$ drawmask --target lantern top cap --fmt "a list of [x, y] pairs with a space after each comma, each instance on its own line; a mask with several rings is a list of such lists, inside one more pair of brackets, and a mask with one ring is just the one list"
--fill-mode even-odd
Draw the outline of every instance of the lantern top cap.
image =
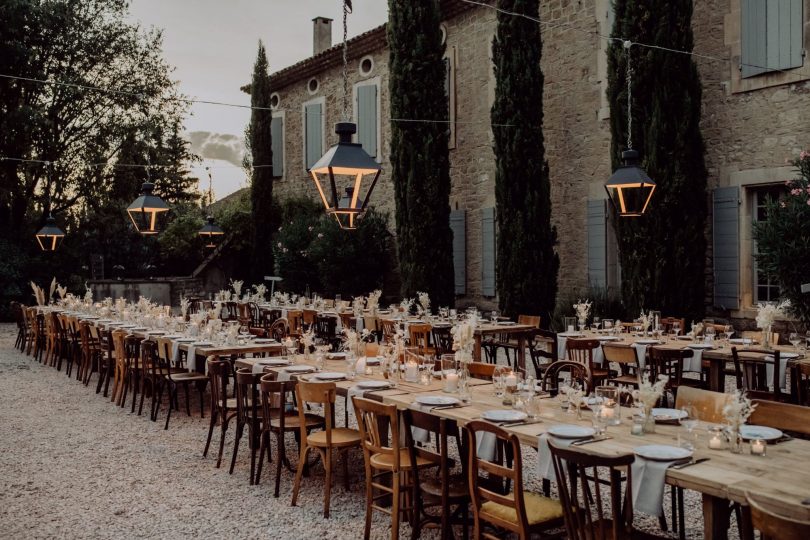
[[617, 168], [605, 185], [607, 188], [631, 185], [655, 185], [655, 183], [638, 164], [639, 154], [636, 150], [630, 149], [622, 151], [622, 159], [624, 163]]
[[312, 167], [311, 171], [317, 174], [327, 174], [331, 173], [338, 174], [362, 175], [375, 174], [381, 171], [381, 166], [364, 151], [361, 144], [351, 142], [351, 137], [356, 131], [356, 125], [351, 122], [338, 122], [335, 127], [335, 131], [339, 136], [339, 142], [331, 147]]

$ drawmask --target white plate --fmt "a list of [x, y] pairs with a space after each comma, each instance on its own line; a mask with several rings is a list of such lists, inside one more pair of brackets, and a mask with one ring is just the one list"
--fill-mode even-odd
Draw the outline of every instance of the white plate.
[[319, 380], [326, 381], [335, 381], [342, 380], [346, 379], [346, 374], [339, 372], [323, 372], [317, 374], [314, 378]]
[[685, 459], [691, 457], [692, 451], [684, 448], [666, 445], [644, 445], [633, 449], [635, 454], [645, 459], [660, 461], [672, 461]]
[[707, 350], [712, 349], [715, 347], [711, 344], [699, 343], [693, 343], [686, 346], [689, 348], [697, 350]]
[[514, 325], [517, 323], [513, 321], [498, 321], [497, 325], [506, 326]]
[[265, 366], [285, 366], [289, 365], [289, 360], [285, 359], [271, 359], [267, 360], [262, 360], [256, 363]]
[[678, 409], [662, 408], [652, 408], [652, 414], [656, 421], [677, 421], [681, 418], [686, 417], [686, 412]]
[[314, 367], [307, 365], [294, 365], [288, 367], [283, 370], [292, 373], [308, 373], [314, 371]]
[[570, 332], [572, 333], [567, 332], [563, 332], [558, 334], [559, 337], [576, 338], [580, 337], [584, 337], [584, 334], [583, 334], [576, 332]]
[[641, 345], [657, 345], [661, 343], [659, 340], [651, 339], [639, 339], [635, 341], [635, 343]]
[[548, 434], [557, 438], [566, 439], [576, 439], [595, 436], [595, 430], [591, 427], [575, 425], [561, 424], [552, 426], [547, 431]]
[[345, 359], [346, 357], [346, 353], [344, 352], [337, 352], [333, 353], [328, 353], [327, 356], [328, 359]]
[[731, 344], [746, 345], [751, 345], [755, 343], [755, 340], [754, 340], [750, 338], [733, 338], [729, 340]]
[[600, 341], [618, 341], [620, 338], [617, 336], [604, 335], [606, 336], [599, 336], [596, 338]]
[[420, 405], [433, 406], [437, 406], [456, 405], [460, 403], [460, 400], [456, 398], [447, 396], [429, 396], [420, 396], [415, 399], [414, 402]]
[[380, 365], [381, 361], [380, 357], [365, 357], [366, 365], [371, 366], [375, 366]]
[[743, 439], [748, 440], [754, 439], [771, 440], [775, 440], [780, 438], [783, 436], [783, 432], [777, 429], [765, 426], [749, 425], [743, 425], [740, 429], [740, 433]]
[[361, 389], [378, 389], [376, 390], [390, 388], [390, 383], [383, 381], [360, 381], [356, 386]]
[[[796, 353], [790, 352], [781, 352], [780, 350], [780, 360], [794, 359], [799, 357], [800, 356]], [[773, 361], [774, 359], [773, 355], [769, 355], [765, 357], [766, 358], [764, 359]]]
[[527, 415], [525, 412], [516, 410], [506, 410], [497, 409], [493, 410], [484, 411], [481, 416], [482, 419], [497, 422], [505, 422], [520, 421], [526, 419]]

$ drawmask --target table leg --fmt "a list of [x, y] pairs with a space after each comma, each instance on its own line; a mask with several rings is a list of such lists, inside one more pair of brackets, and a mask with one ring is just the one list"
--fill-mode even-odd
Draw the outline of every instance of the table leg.
[[709, 378], [708, 382], [710, 391], [721, 392], [725, 392], [725, 372], [724, 374], [726, 360], [713, 359], [708, 363], [710, 364], [709, 371]]
[[705, 540], [726, 540], [728, 537], [728, 530], [730, 522], [730, 508], [729, 501], [703, 493], [704, 536]]
[[526, 337], [525, 333], [519, 333], [517, 337], [518, 344], [517, 357], [516, 361], [517, 363], [517, 368], [527, 376], [526, 365], [525, 353], [526, 343]]
[[481, 353], [481, 335], [477, 333], [474, 337], [475, 340], [474, 345], [474, 350], [473, 355], [474, 361], [478, 362], [482, 362]]

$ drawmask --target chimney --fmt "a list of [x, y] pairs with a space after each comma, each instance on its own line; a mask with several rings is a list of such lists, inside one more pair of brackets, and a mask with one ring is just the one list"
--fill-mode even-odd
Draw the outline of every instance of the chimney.
[[332, 19], [324, 17], [317, 17], [313, 19], [313, 57], [332, 47]]

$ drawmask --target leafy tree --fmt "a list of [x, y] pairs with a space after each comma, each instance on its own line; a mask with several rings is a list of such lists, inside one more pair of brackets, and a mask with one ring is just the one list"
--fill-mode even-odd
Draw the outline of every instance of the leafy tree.
[[[689, 319], [700, 319], [704, 314], [705, 278], [705, 232], [707, 209], [704, 146], [700, 130], [702, 88], [695, 63], [690, 56], [637, 45], [631, 47], [633, 73], [632, 80], [632, 142], [642, 159], [642, 165], [658, 186], [644, 216], [636, 218], [618, 218], [614, 220], [619, 245], [622, 274], [622, 294], [631, 312], [653, 308]], [[612, 35], [616, 38], [689, 52], [693, 50], [692, 1], [672, 2], [664, 0], [614, 0], [615, 22]], [[620, 164], [621, 151], [627, 138], [627, 106], [626, 51], [619, 40], [611, 45], [608, 58], [609, 72], [608, 98], [611, 104], [611, 154], [614, 168]]]
[[[497, 281], [500, 309], [511, 317], [521, 314], [540, 314], [547, 325], [555, 304], [559, 259], [554, 250], [556, 230], [551, 224], [551, 210], [549, 168], [544, 156], [543, 117], [543, 75], [540, 66], [542, 44], [539, 24], [529, 19], [499, 12], [497, 33], [493, 42], [493, 60], [495, 67], [496, 91], [491, 113], [496, 165], [496, 200], [498, 241], [497, 246]], [[539, 17], [539, 0], [500, 0], [498, 5], [502, 9], [535, 18]]]
[[427, 291], [436, 305], [452, 305], [454, 300], [454, 279], [452, 253], [452, 233], [449, 223], [449, 202], [450, 186], [447, 125], [448, 116], [447, 97], [444, 90], [445, 67], [443, 59], [444, 47], [441, 41], [439, 3], [435, 0], [416, 2], [389, 0], [388, 44], [390, 49], [390, 72], [389, 79], [391, 116], [395, 118], [420, 118], [437, 122], [393, 122], [391, 126], [391, 164], [396, 206], [395, 216], [402, 295], [412, 297], [418, 291]]
[[810, 190], [810, 151], [803, 151], [798, 159], [793, 161], [800, 177], [788, 183], [789, 192], [779, 200], [769, 200], [766, 204], [766, 220], [754, 223], [754, 236], [757, 247], [756, 257], [759, 269], [775, 279], [779, 285], [783, 297], [790, 300], [792, 314], [806, 324], [810, 323], [810, 297], [801, 291], [801, 284], [808, 282], [807, 271], [810, 266]]
[[265, 48], [260, 40], [250, 88], [252, 107], [263, 107], [264, 109], [252, 109], [250, 124], [248, 128], [249, 147], [252, 154], [251, 194], [253, 230], [252, 241], [253, 246], [252, 267], [255, 282], [262, 280], [264, 275], [270, 274], [273, 268], [272, 232], [274, 228], [273, 204], [272, 137], [271, 133], [272, 113], [270, 109], [271, 87]]

